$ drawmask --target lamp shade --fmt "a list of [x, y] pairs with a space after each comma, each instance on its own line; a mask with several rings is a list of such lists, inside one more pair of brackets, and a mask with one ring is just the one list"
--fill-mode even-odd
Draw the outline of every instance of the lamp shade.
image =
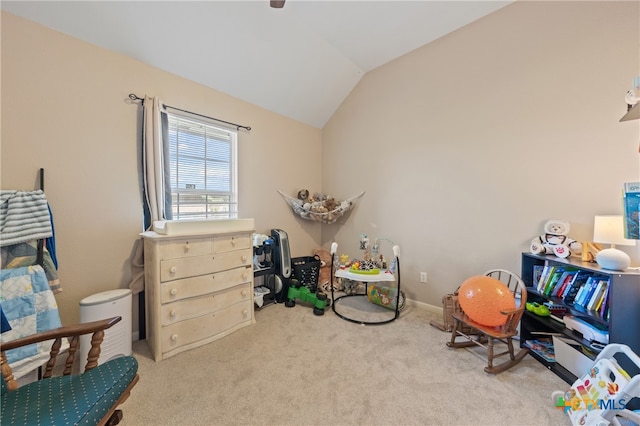
[[595, 216], [594, 223], [594, 242], [605, 243], [611, 244], [612, 248], [604, 249], [597, 253], [596, 257], [596, 261], [602, 268], [612, 270], [618, 270], [622, 271], [629, 267], [630, 263], [630, 257], [625, 253], [615, 248], [615, 245], [635, 245], [635, 240], [631, 240], [624, 238], [624, 225], [622, 216]]
[[610, 215], [604, 215], [600, 216], [595, 216], [594, 221], [594, 234], [593, 241], [596, 242], [615, 245], [620, 245], [631, 246], [635, 245], [635, 240], [626, 239], [624, 236], [624, 225], [622, 216]]

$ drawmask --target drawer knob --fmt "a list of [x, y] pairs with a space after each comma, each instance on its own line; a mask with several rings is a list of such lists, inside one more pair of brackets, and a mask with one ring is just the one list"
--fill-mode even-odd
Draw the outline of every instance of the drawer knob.
[[247, 311], [246, 309], [242, 311], [243, 317], [247, 317], [248, 313], [248, 309]]
[[170, 293], [173, 297], [174, 296], [177, 294], [178, 290], [176, 288], [172, 288], [174, 289], [171, 289]]
[[247, 256], [245, 255], [243, 256], [241, 257], [243, 258], [241, 258], [243, 262], [246, 262], [247, 260]]
[[189, 242], [186, 242], [184, 248], [184, 253], [188, 253], [190, 249]]
[[178, 269], [174, 266], [170, 268], [170, 272], [171, 274], [175, 274], [177, 270]]
[[241, 292], [242, 297], [243, 296], [246, 296], [247, 294], [247, 290], [243, 289]]
[[244, 280], [246, 280], [248, 278], [248, 274], [247, 273], [243, 273], [242, 278]]
[[232, 237], [231, 240], [231, 245], [234, 246], [235, 246], [236, 243], [234, 237]]
[[177, 334], [173, 334], [171, 337], [171, 341], [175, 342], [176, 340], [177, 342], [178, 336]]
[[175, 318], [177, 314], [175, 310], [171, 310], [173, 311], [170, 311], [170, 316], [173, 318]]

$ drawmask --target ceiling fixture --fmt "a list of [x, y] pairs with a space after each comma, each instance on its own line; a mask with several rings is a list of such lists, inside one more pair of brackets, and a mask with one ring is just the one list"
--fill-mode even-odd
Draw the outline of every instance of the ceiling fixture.
[[270, 0], [270, 6], [273, 8], [283, 8], [285, 1], [286, 0]]

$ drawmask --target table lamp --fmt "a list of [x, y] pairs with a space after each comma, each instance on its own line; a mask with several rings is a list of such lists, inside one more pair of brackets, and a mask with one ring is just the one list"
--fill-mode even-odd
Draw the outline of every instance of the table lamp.
[[622, 216], [608, 215], [606, 216], [595, 216], [594, 221], [594, 242], [607, 244], [611, 244], [611, 248], [604, 249], [597, 253], [596, 257], [596, 261], [602, 268], [612, 270], [618, 270], [622, 271], [629, 267], [630, 263], [630, 258], [626, 253], [615, 248], [616, 245], [624, 245], [631, 246], [635, 245], [635, 240], [631, 240], [624, 238], [624, 225]]

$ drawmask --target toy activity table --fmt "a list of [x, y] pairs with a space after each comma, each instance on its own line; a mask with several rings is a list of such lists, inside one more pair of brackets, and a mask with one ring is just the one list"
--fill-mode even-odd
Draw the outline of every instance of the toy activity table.
[[[376, 283], [394, 282], [396, 278], [393, 274], [388, 271], [380, 271], [374, 274], [370, 273], [357, 273], [347, 269], [337, 269], [335, 272], [335, 277], [340, 278], [347, 279], [363, 283], [365, 286], [365, 293], [346, 294], [335, 297], [333, 286], [331, 284], [332, 308], [336, 315], [345, 320], [363, 325], [373, 325], [389, 323], [395, 320], [399, 317], [401, 292], [400, 289], [399, 266], [398, 268], [398, 279], [397, 288], [395, 288], [395, 309], [388, 311], [394, 315], [390, 318], [386, 318], [378, 321], [367, 321], [355, 319], [343, 312], [339, 312], [340, 301], [352, 297], [368, 297], [369, 289], [369, 284]], [[389, 308], [380, 308], [387, 310]]]

